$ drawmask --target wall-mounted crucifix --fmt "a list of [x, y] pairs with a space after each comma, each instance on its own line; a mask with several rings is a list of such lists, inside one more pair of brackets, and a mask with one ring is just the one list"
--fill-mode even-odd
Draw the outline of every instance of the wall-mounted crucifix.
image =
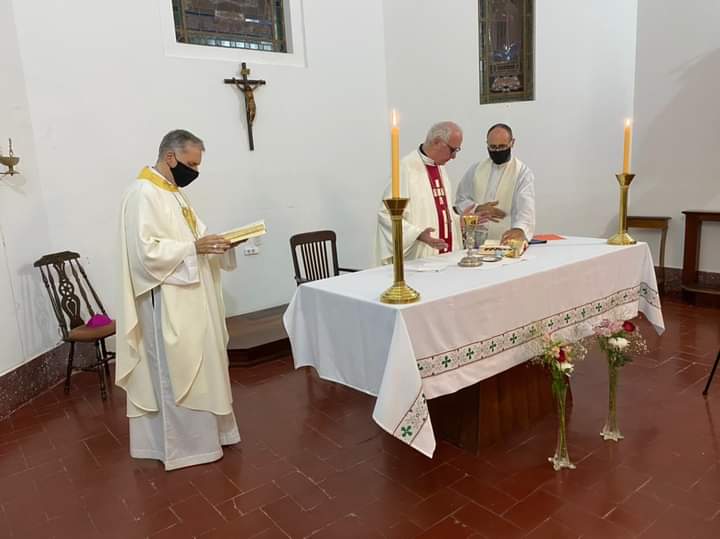
[[239, 79], [234, 77], [230, 79], [224, 79], [224, 84], [233, 84], [242, 92], [244, 96], [249, 145], [251, 151], [254, 151], [254, 143], [252, 127], [256, 114], [256, 106], [254, 96], [254, 90], [261, 86], [266, 84], [266, 80], [254, 80], [248, 79], [251, 70], [242, 61], [240, 74], [242, 78]]

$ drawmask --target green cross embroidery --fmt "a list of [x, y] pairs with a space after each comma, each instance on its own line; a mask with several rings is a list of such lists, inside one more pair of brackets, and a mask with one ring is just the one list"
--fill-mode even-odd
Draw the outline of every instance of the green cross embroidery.
[[451, 362], [451, 358], [450, 360], [449, 356], [445, 356], [441, 363], [442, 363], [446, 369]]
[[403, 438], [410, 436], [412, 436], [412, 428], [411, 426], [407, 426], [405, 427], [401, 427], [401, 434]]
[[585, 318], [586, 316], [586, 310], [584, 307], [581, 312], [582, 317]]
[[530, 330], [530, 334], [533, 335], [537, 332], [537, 329], [535, 327], [531, 327]]
[[471, 349], [468, 349], [465, 355], [467, 355], [466, 356], [468, 360], [472, 360], [475, 353], [475, 351]]
[[551, 328], [554, 326], [554, 321], [550, 320], [548, 323], [548, 327]]
[[493, 352], [494, 354], [495, 349], [497, 346], [497, 344], [493, 341], [490, 346], [491, 352]]
[[571, 316], [568, 314], [566, 314], [565, 319], [566, 325], [571, 320]]
[[510, 339], [513, 345], [514, 344], [517, 342], [518, 338], [516, 334], [514, 333], [513, 333]]
[[597, 312], [600, 312], [602, 310], [602, 306], [601, 304], [597, 304], [595, 308]]

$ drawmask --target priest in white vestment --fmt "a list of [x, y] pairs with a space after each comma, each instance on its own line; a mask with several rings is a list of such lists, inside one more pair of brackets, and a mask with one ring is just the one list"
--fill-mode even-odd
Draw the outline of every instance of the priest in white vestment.
[[133, 457], [160, 460], [168, 470], [215, 461], [223, 456], [222, 446], [239, 442], [240, 438], [233, 411], [226, 346], [228, 339], [219, 269], [231, 270], [235, 268], [234, 248], [220, 235], [205, 235], [206, 228], [198, 218], [181, 189], [196, 178], [204, 149], [203, 141], [186, 131], [176, 129], [162, 139], [157, 165], [142, 170], [127, 192], [122, 205], [121, 222], [122, 295], [117, 337], [116, 384], [126, 391], [130, 433], [130, 452]]
[[491, 219], [487, 226], [487, 239], [505, 242], [514, 239], [530, 241], [535, 233], [535, 200], [534, 175], [527, 165], [512, 155], [512, 148], [515, 142], [511, 128], [504, 124], [496, 124], [490, 128], [487, 134], [488, 158], [472, 165], [461, 180], [454, 205], [456, 211], [462, 213], [472, 211], [483, 214], [489, 214]]
[[[452, 210], [452, 186], [444, 167], [447, 162], [454, 159], [462, 144], [463, 136], [461, 128], [453, 122], [442, 122], [431, 127], [423, 144], [400, 161], [400, 196], [410, 198], [403, 216], [403, 251], [406, 260], [422, 258], [463, 248], [459, 225], [459, 218]], [[393, 252], [392, 226], [390, 216], [381, 201], [378, 217], [376, 237], [376, 263], [387, 264], [392, 262]], [[391, 187], [387, 186], [383, 198], [391, 197]]]

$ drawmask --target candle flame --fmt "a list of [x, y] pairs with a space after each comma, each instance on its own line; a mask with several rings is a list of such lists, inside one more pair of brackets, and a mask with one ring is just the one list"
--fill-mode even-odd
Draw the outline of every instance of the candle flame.
[[397, 127], [397, 122], [398, 124], [397, 117], [397, 113], [396, 109], [393, 109], [392, 112], [392, 125], [393, 127]]
[[629, 127], [630, 126], [632, 122], [630, 118], [629, 118], [625, 120], [625, 127]]

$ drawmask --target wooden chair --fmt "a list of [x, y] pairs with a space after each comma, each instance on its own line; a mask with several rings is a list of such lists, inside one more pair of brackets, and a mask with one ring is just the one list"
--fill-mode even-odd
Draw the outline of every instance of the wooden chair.
[[[47, 290], [64, 341], [70, 344], [65, 385], [65, 394], [69, 392], [76, 343], [94, 343], [96, 362], [82, 370], [94, 370], [98, 372], [102, 400], [107, 399], [106, 378], [110, 379], [109, 359], [115, 359], [115, 352], [107, 352], [105, 339], [115, 334], [116, 330], [115, 321], [101, 327], [89, 327], [81, 316], [83, 310], [91, 317], [98, 313], [107, 316], [106, 311], [79, 261], [80, 255], [74, 252], [66, 251], [44, 256], [33, 263], [41, 272], [43, 282]], [[79, 298], [76, 290], [81, 294]]]
[[[290, 244], [296, 281], [297, 285], [304, 283], [339, 275], [342, 272], [355, 272], [359, 270], [339, 267], [338, 262], [336, 243], [336, 235], [334, 231], [324, 230], [298, 234], [290, 237]], [[300, 265], [300, 260], [298, 256], [298, 250], [302, 263], [302, 272]]]
[[707, 395], [711, 383], [714, 376], [719, 363], [720, 363], [720, 351], [719, 351], [710, 374], [707, 381], [706, 385], [703, 391], [703, 395]]

